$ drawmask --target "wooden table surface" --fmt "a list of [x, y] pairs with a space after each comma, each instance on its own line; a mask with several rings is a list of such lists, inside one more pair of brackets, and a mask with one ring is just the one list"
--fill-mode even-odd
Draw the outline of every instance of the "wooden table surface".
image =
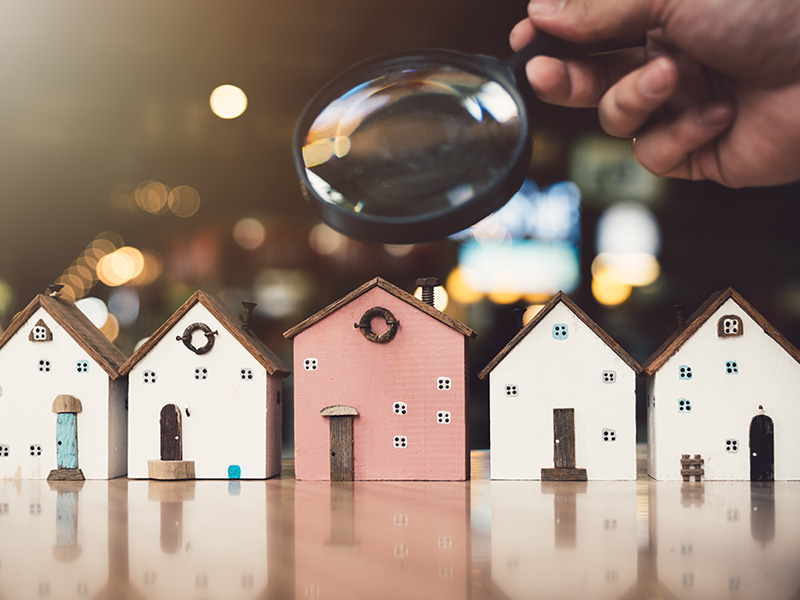
[[759, 598], [800, 598], [800, 483], [709, 482], [688, 484], [652, 481], [643, 475], [631, 482], [546, 483], [537, 481], [491, 481], [487, 451], [473, 451], [471, 482], [358, 482], [354, 484], [294, 481], [291, 461], [285, 461], [283, 477], [265, 481], [210, 481], [160, 482], [122, 479], [84, 482], [0, 481], [0, 599], [134, 598], [139, 599], [212, 598], [226, 599], [285, 598], [309, 599], [586, 598]]

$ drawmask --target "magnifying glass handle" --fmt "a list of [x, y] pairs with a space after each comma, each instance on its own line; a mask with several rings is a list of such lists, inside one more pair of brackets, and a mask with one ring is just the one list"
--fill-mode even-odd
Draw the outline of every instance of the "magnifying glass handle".
[[621, 43], [617, 41], [606, 41], [595, 43], [583, 44], [566, 41], [544, 33], [538, 33], [535, 38], [518, 52], [513, 55], [504, 63], [515, 73], [523, 71], [528, 61], [537, 56], [543, 55], [561, 58], [579, 57], [631, 48], [644, 45], [646, 39], [630, 40]]

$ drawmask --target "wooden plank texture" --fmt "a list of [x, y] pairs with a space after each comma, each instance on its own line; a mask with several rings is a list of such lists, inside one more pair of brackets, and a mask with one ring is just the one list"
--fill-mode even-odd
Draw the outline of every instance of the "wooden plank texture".
[[181, 418], [180, 409], [174, 404], [164, 405], [161, 411], [160, 417], [161, 443], [161, 460], [166, 461], [173, 460], [182, 461], [181, 425]]
[[565, 409], [553, 409], [554, 436], [554, 466], [557, 468], [574, 469], [576, 465], [575, 452], [574, 409], [569, 408]]
[[353, 461], [353, 416], [349, 415], [330, 417], [330, 480], [335, 481], [353, 481], [354, 476]]

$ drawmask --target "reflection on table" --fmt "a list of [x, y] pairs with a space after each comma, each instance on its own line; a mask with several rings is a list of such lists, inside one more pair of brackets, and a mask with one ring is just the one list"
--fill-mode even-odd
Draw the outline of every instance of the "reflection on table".
[[475, 452], [472, 482], [371, 482], [339, 483], [294, 481], [289, 461], [283, 478], [264, 481], [206, 481], [164, 482], [129, 480], [72, 482], [0, 481], [0, 598], [106, 598], [168, 599], [178, 598], [347, 598], [651, 598], [794, 598], [800, 591], [800, 481], [753, 485], [749, 482], [659, 483], [642, 476], [635, 482], [587, 482], [491, 481], [488, 477], [488, 454]]

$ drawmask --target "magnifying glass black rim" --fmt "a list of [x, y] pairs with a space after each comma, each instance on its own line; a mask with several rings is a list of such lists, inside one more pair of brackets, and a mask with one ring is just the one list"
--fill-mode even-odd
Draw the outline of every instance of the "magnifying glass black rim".
[[[308, 203], [324, 222], [347, 236], [365, 241], [387, 244], [405, 244], [429, 242], [441, 239], [469, 227], [503, 206], [521, 186], [527, 173], [532, 151], [527, 111], [511, 70], [499, 60], [442, 49], [421, 49], [373, 58], [355, 65], [327, 84], [313, 97], [302, 113], [295, 131], [293, 146], [294, 161], [304, 195]], [[487, 188], [465, 203], [437, 211], [424, 216], [384, 217], [355, 212], [350, 209], [344, 209], [320, 197], [309, 180], [302, 154], [305, 137], [314, 121], [325, 107], [345, 92], [373, 77], [388, 74], [406, 66], [420, 69], [444, 65], [486, 77], [488, 81], [498, 81], [519, 106], [520, 132], [512, 160]]]

